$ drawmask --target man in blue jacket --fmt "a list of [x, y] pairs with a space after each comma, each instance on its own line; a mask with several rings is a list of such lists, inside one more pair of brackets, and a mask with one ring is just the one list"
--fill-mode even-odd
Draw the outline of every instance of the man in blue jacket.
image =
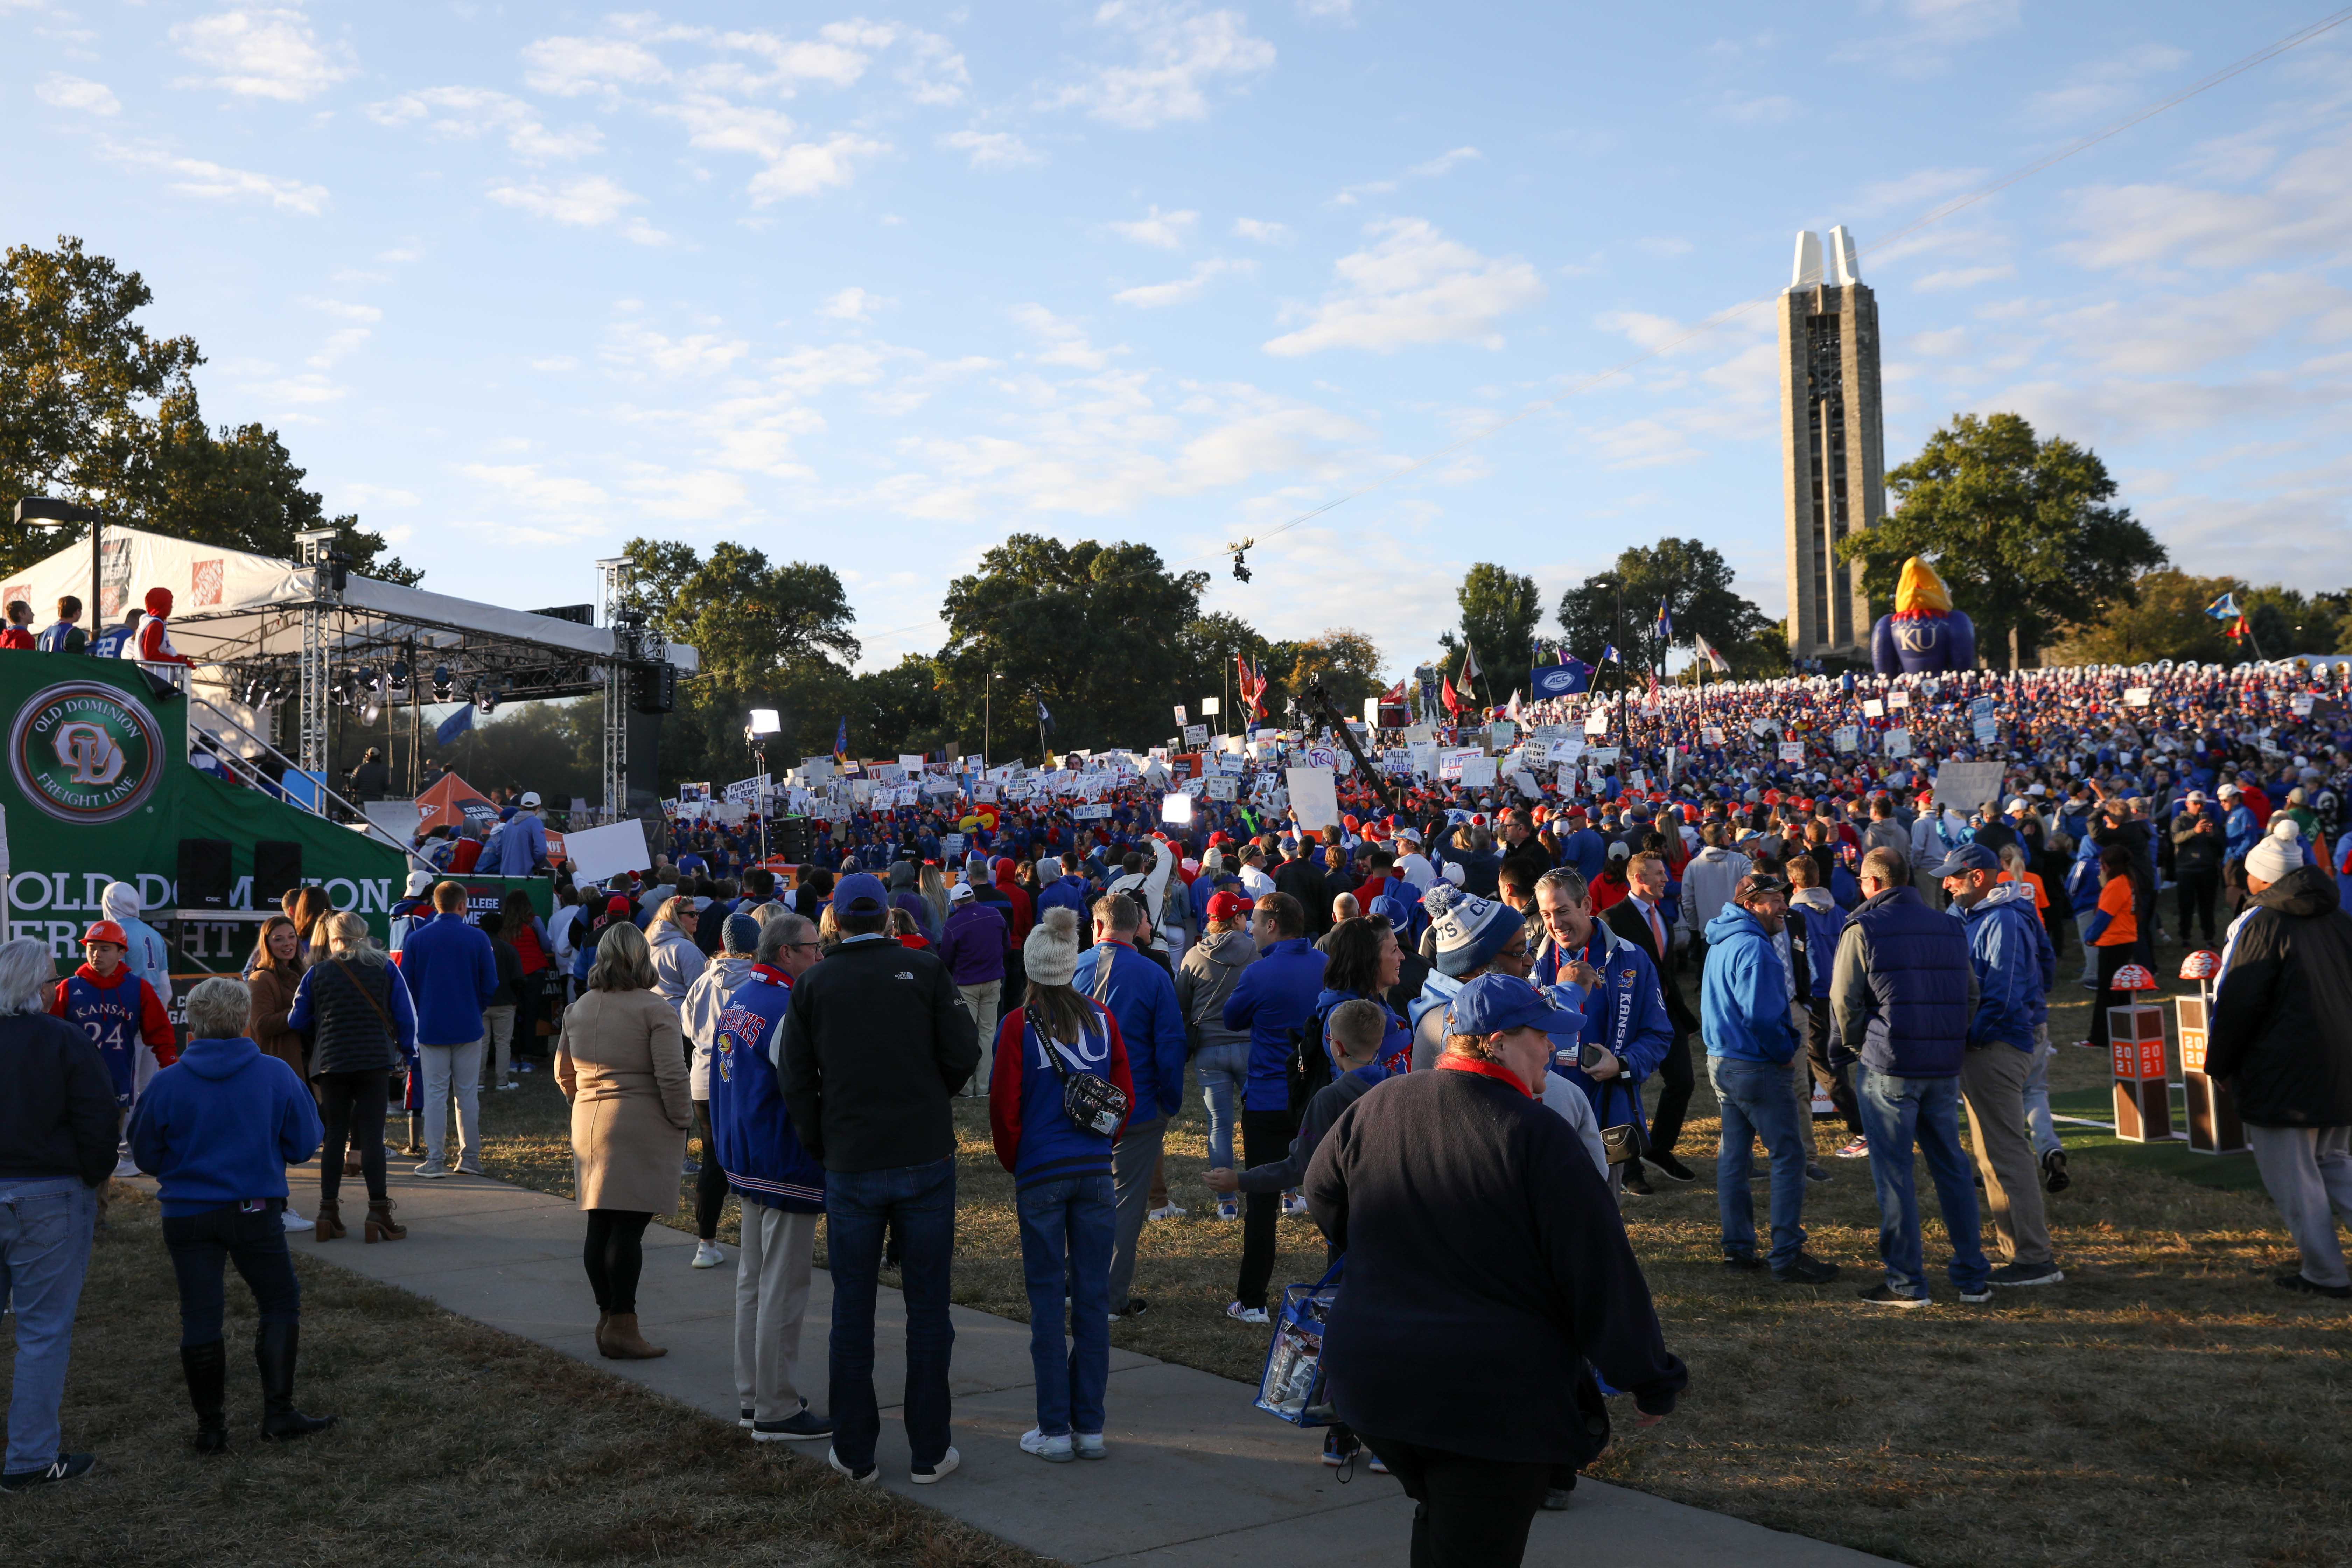
[[460, 883], [444, 880], [432, 889], [433, 917], [410, 930], [397, 961], [415, 1007], [419, 1057], [425, 1086], [422, 1110], [426, 1154], [415, 1174], [435, 1179], [453, 1173], [445, 1155], [449, 1100], [454, 1087], [457, 1103], [460, 1147], [457, 1172], [480, 1175], [479, 1083], [486, 1032], [484, 1010], [499, 986], [497, 959], [488, 936], [465, 920], [466, 890]]
[[539, 815], [542, 801], [537, 792], [525, 792], [520, 799], [519, 811], [502, 824], [494, 845], [486, 847], [477, 871], [508, 877], [526, 877], [541, 874], [547, 868], [549, 848], [544, 825]]
[[2033, 1146], [2025, 1134], [2024, 1085], [2040, 1047], [2036, 1021], [2055, 970], [2055, 958], [2026, 883], [2000, 883], [1999, 857], [1980, 844], [1962, 845], [1937, 870], [1966, 932], [1978, 995], [1960, 1072], [1960, 1088], [2003, 1261], [1989, 1277], [1996, 1286], [2052, 1286], [2064, 1279], [2051, 1248]]
[[1991, 1297], [1972, 1181], [1958, 1132], [1958, 1079], [1978, 999], [1966, 931], [1948, 916], [1927, 907], [1903, 854], [1882, 847], [1864, 855], [1859, 878], [1864, 899], [1842, 933], [1833, 971], [1831, 1003], [1839, 1037], [1862, 1063], [1856, 1089], [1881, 1215], [1880, 1253], [1887, 1279], [1862, 1294], [1864, 1301], [1903, 1308], [1928, 1305], [1914, 1170], [1914, 1148], [1926, 1158], [1954, 1250], [1948, 1274], [1966, 1302], [1983, 1302]]
[[1041, 921], [1046, 910], [1056, 907], [1068, 907], [1076, 915], [1082, 947], [1090, 940], [1088, 883], [1086, 877], [1070, 871], [1073, 861], [1048, 857], [1040, 859], [1037, 866], [1039, 889], [1034, 900], [1033, 921]]
[[1111, 893], [1096, 901], [1092, 947], [1080, 953], [1071, 985], [1102, 1003], [1119, 1025], [1134, 1089], [1132, 1105], [1114, 1153], [1115, 1231], [1108, 1294], [1113, 1319], [1132, 1319], [1146, 1310], [1144, 1299], [1130, 1295], [1138, 1244], [1169, 1119], [1181, 1110], [1187, 1041], [1184, 1019], [1168, 971], [1135, 947], [1144, 917], [1141, 906], [1126, 893]]
[[[1323, 986], [1324, 957], [1305, 936], [1307, 913], [1295, 896], [1276, 890], [1258, 899], [1252, 915], [1252, 935], [1261, 957], [1243, 970], [1223, 1007], [1222, 1020], [1226, 1029], [1249, 1034], [1250, 1047], [1241, 1117], [1244, 1168], [1284, 1159], [1298, 1129], [1289, 1100], [1288, 1063], [1300, 1031], [1309, 1024]], [[1278, 1194], [1251, 1193], [1244, 1205], [1244, 1245], [1235, 1300], [1228, 1308], [1228, 1315], [1251, 1323], [1265, 1322], [1266, 1292], [1275, 1260], [1276, 1223], [1282, 1204]]]
[[[1538, 907], [1547, 935], [1536, 963], [1535, 981], [1549, 987], [1565, 979], [1587, 992], [1578, 1005], [1587, 1018], [1580, 1043], [1603, 1047], [1607, 1056], [1591, 1068], [1556, 1057], [1551, 1068], [1587, 1096], [1600, 1128], [1643, 1124], [1642, 1084], [1664, 1059], [1675, 1038], [1656, 971], [1645, 952], [1594, 916], [1585, 879], [1573, 867], [1545, 871], [1535, 885]], [[1626, 1189], [1648, 1196], [1650, 1189], [1637, 1160], [1611, 1168]]]
[[[1735, 886], [1730, 901], [1705, 928], [1709, 951], [1702, 984], [1701, 1026], [1708, 1055], [1709, 1076], [1721, 1105], [1722, 1128], [1717, 1162], [1718, 1205], [1727, 1268], [1756, 1271], [1769, 1264], [1782, 1283], [1819, 1285], [1837, 1277], [1837, 1268], [1807, 1256], [1801, 1217], [1811, 1139], [1799, 1129], [1790, 1067], [1800, 1043], [1792, 1008], [1799, 990], [1776, 942], [1787, 920], [1786, 885], [1775, 877], [1750, 872]], [[1770, 1248], [1769, 1259], [1757, 1258], [1750, 1178], [1753, 1142], [1760, 1136], [1770, 1157]]]

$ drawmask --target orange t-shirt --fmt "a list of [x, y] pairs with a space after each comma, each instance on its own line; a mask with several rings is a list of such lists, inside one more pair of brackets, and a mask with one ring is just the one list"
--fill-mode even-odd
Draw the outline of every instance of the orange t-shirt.
[[[2037, 911], [2047, 910], [2049, 901], [2042, 879], [2038, 873], [2028, 871], [2023, 878], [2032, 889]], [[2018, 880], [2015, 873], [2004, 871], [1999, 879], [2004, 883]]]
[[2102, 947], [2136, 943], [2137, 934], [2133, 884], [2128, 876], [2118, 875], [2109, 879], [2101, 889], [2097, 908], [2110, 917], [2108, 925], [2092, 945]]

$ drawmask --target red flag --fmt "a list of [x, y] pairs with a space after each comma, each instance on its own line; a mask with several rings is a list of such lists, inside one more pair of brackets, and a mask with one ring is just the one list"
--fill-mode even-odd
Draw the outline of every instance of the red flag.
[[1382, 695], [1381, 702], [1391, 705], [1399, 705], [1406, 702], [1406, 680], [1401, 679], [1394, 687]]
[[1449, 712], [1458, 714], [1463, 710], [1464, 703], [1457, 694], [1449, 674], [1444, 680], [1441, 696], [1443, 703]]

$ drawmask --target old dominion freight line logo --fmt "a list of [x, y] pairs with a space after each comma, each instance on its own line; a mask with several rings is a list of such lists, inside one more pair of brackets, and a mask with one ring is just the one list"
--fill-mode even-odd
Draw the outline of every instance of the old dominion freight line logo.
[[92, 826], [118, 821], [137, 810], [151, 795], [161, 774], [164, 753], [161, 726], [149, 710], [127, 693], [95, 681], [71, 681], [37, 691], [16, 713], [9, 732], [8, 757], [16, 784], [28, 801], [58, 821]]

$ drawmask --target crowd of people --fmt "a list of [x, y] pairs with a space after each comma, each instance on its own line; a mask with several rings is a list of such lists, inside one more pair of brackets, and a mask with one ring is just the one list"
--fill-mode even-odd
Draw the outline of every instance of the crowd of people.
[[[958, 793], [920, 807], [833, 795], [800, 865], [759, 857], [758, 825], [678, 817], [651, 870], [593, 887], [553, 873], [551, 918], [520, 892], [476, 915], [452, 873], [547, 865], [535, 795], [520, 795], [468, 859], [412, 877], [385, 954], [355, 917], [297, 906], [264, 928], [244, 982], [243, 1051], [186, 1049], [152, 1115], [122, 1086], [133, 1164], [163, 1178], [201, 1445], [216, 1439], [218, 1258], [237, 1260], [273, 1323], [295, 1318], [285, 1252], [283, 1155], [368, 1183], [368, 1240], [401, 1236], [383, 1186], [384, 1128], [400, 1078], [420, 1175], [479, 1171], [481, 1088], [506, 1088], [542, 1046], [572, 1110], [587, 1275], [604, 1355], [655, 1357], [635, 1312], [645, 1227], [694, 1175], [698, 1268], [727, 1263], [717, 1228], [730, 1194], [741, 1205], [734, 1346], [741, 1418], [754, 1441], [824, 1441], [836, 1470], [875, 1477], [874, 1298], [887, 1247], [908, 1306], [906, 1424], [918, 1484], [950, 1474], [949, 1270], [956, 1230], [955, 1100], [983, 1098], [996, 1154], [1013, 1179], [1036, 1363], [1037, 1421], [1020, 1447], [1049, 1463], [1105, 1456], [1108, 1326], [1150, 1310], [1142, 1227], [1185, 1215], [1168, 1190], [1162, 1140], [1193, 1081], [1207, 1120], [1211, 1213], [1239, 1226], [1231, 1318], [1267, 1325], [1278, 1218], [1307, 1215], [1328, 1238], [1339, 1283], [1325, 1351], [1333, 1412], [1324, 1458], [1394, 1473], [1416, 1499], [1431, 1560], [1512, 1561], [1537, 1509], [1559, 1506], [1608, 1433], [1608, 1393], [1632, 1394], [1644, 1424], [1669, 1414], [1686, 1373], [1666, 1349], [1619, 1214], [1696, 1180], [1680, 1152], [1700, 1059], [1722, 1114], [1715, 1179], [1726, 1268], [1822, 1288], [1843, 1270], [1808, 1250], [1802, 1210], [1830, 1156], [1866, 1161], [1882, 1214], [1879, 1254], [1861, 1302], [1905, 1310], [1931, 1302], [1913, 1155], [1926, 1156], [1962, 1302], [2064, 1281], [2045, 1203], [2072, 1181], [2049, 1109], [2052, 994], [2070, 980], [2095, 992], [2087, 1046], [2160, 932], [2225, 948], [2210, 1069], [2238, 1089], [2262, 1172], [2301, 1253], [2287, 1289], [2351, 1297], [2334, 1216], [2352, 1215], [2352, 1006], [2336, 881], [2352, 852], [2341, 810], [2352, 732], [2333, 670], [2267, 667], [1817, 679], [1551, 705], [1374, 747], [1334, 780], [1334, 820], [1306, 820], [1276, 783], [1296, 754], [1249, 753], [1233, 792], [1181, 792], [1164, 755], [1074, 797]], [[274, 1140], [231, 1161], [243, 1219], [215, 1215], [205, 1109], [236, 1076]], [[121, 979], [129, 931], [106, 921], [53, 1009], [72, 1021], [145, 1017]], [[820, 1214], [835, 1289], [823, 1415], [799, 1352]], [[292, 1434], [290, 1325], [262, 1363], [273, 1420]], [[1427, 768], [1414, 742], [1496, 761], [1475, 785]], [[1499, 1345], [1510, 1345], [1511, 1387], [1469, 1402]], [[315, 1236], [342, 1237], [338, 1185], [326, 1180]], [[1762, 1235], [1748, 1182], [1758, 1143], [1770, 1163]], [[87, 1186], [84, 1161], [18, 1175]], [[35, 1426], [9, 1468], [54, 1440]], [[1816, 1095], [1842, 1131], [1815, 1140]]]

